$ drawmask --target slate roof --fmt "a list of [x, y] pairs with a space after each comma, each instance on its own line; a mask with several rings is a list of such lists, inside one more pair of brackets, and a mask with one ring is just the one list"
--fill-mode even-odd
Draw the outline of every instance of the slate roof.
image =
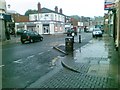
[[55, 13], [66, 16], [66, 15], [60, 13], [49, 9], [44, 7], [41, 9], [41, 13], [52, 13], [50, 12]]

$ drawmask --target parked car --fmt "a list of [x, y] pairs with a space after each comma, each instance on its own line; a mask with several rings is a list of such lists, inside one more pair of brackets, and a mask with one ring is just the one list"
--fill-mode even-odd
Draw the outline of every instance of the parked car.
[[103, 34], [101, 30], [99, 29], [101, 28], [94, 28], [92, 32], [92, 36], [94, 37], [97, 36], [101, 36], [102, 38], [102, 34]]
[[85, 26], [84, 28], [84, 32], [89, 32], [89, 27]]
[[89, 29], [89, 33], [90, 31], [92, 33], [94, 28], [92, 27], [90, 27]]
[[104, 30], [102, 26], [100, 29], [102, 32], [103, 34], [104, 32]]
[[33, 42], [38, 41], [42, 41], [43, 40], [43, 36], [37, 33], [38, 32], [30, 31], [24, 31], [24, 32], [21, 36], [21, 43], [25, 43], [26, 41]]
[[20, 29], [19, 30], [18, 29], [16, 33], [17, 35], [21, 35], [25, 32], [23, 31], [27, 31], [28, 30]]

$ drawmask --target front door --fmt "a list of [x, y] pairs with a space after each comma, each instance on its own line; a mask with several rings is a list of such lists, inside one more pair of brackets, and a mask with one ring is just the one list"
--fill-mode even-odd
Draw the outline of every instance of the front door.
[[49, 24], [43, 24], [43, 33], [46, 34], [50, 34], [50, 29]]

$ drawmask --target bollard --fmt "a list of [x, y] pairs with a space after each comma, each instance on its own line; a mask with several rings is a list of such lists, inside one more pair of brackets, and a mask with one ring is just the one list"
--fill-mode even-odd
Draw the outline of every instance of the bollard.
[[72, 35], [72, 40], [74, 44], [74, 39], [75, 33], [74, 32], [70, 35]]
[[65, 40], [65, 50], [68, 52], [72, 52], [73, 50], [73, 37], [66, 37]]
[[72, 36], [72, 40], [74, 44], [74, 36]]
[[81, 35], [79, 35], [79, 43], [81, 43]]

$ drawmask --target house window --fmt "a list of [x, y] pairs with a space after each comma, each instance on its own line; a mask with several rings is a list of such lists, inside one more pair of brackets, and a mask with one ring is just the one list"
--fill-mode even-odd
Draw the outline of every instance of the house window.
[[54, 19], [54, 15], [52, 13], [51, 15], [51, 20], [53, 20]]
[[34, 16], [34, 20], [37, 20], [37, 16], [35, 14]]
[[55, 13], [55, 21], [57, 21], [57, 17]]
[[60, 21], [60, 14], [58, 17], [58, 21]]
[[46, 17], [48, 17], [48, 14], [45, 14]]
[[58, 27], [57, 22], [54, 27], [54, 31], [57, 32], [58, 31]]

